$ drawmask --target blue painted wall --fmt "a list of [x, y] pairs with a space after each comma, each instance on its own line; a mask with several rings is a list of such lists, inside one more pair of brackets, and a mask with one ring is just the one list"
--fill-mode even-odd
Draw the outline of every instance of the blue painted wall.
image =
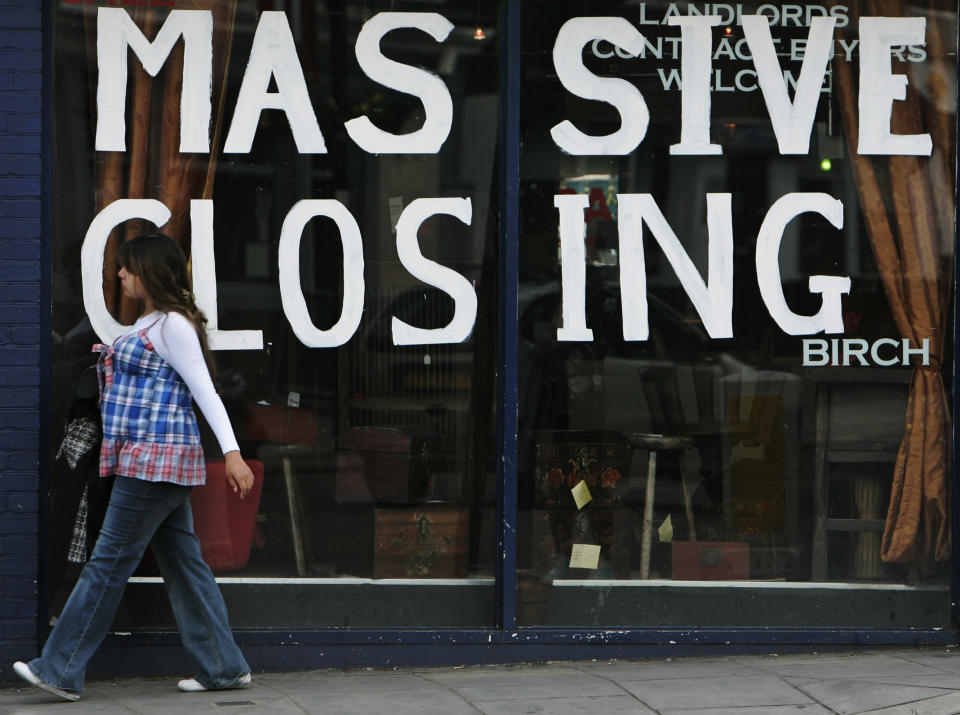
[[40, 486], [41, 297], [43, 244], [41, 199], [42, 73], [43, 50], [41, 4], [39, 0], [0, 0], [0, 605], [0, 681], [8, 674], [11, 661], [32, 657], [37, 651], [37, 580], [40, 561], [39, 518]]

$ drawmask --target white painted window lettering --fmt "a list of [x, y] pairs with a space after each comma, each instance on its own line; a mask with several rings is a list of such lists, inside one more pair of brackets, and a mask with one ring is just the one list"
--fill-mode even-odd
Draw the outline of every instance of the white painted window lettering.
[[120, 199], [111, 203], [98, 213], [88, 227], [81, 249], [81, 273], [84, 308], [93, 329], [103, 343], [109, 345], [126, 331], [126, 327], [114, 319], [107, 308], [103, 292], [104, 250], [111, 231], [126, 220], [140, 217], [160, 228], [169, 220], [171, 213], [164, 204], [154, 199]]
[[875, 342], [871, 351], [871, 356], [875, 363], [881, 366], [890, 366], [900, 364], [900, 360], [896, 357], [890, 358], [882, 358], [880, 354], [880, 347], [889, 346], [895, 348], [899, 345], [899, 341], [888, 338], [882, 338]]
[[921, 366], [930, 366], [930, 339], [924, 337], [919, 348], [911, 347], [911, 340], [907, 338], [902, 339], [882, 338], [874, 341], [872, 345], [862, 338], [804, 338], [802, 342], [802, 365], [806, 367], [835, 366], [849, 366], [855, 363], [860, 366], [876, 365], [881, 367], [898, 366], [907, 366], [911, 364], [911, 357], [919, 356]]
[[[123, 222], [135, 218], [145, 219], [160, 228], [170, 219], [170, 212], [164, 204], [154, 199], [119, 199], [106, 206], [89, 225], [81, 250], [81, 272], [84, 307], [95, 332], [105, 344], [110, 344], [128, 328], [115, 320], [106, 307], [103, 292], [104, 250], [110, 233]], [[258, 350], [263, 348], [262, 332], [258, 330], [219, 330], [216, 297], [216, 278], [213, 243], [213, 202], [209, 200], [191, 200], [191, 255], [193, 284], [198, 304], [207, 317], [208, 335], [211, 349]]]
[[193, 289], [197, 304], [207, 318], [207, 331], [210, 350], [261, 350], [263, 346], [262, 330], [219, 330], [218, 323], [216, 272], [214, 248], [213, 207], [213, 200], [190, 200], [191, 242], [190, 251]]
[[[313, 109], [289, 24], [285, 13], [280, 11], [265, 11], [260, 15], [224, 149], [224, 153], [250, 153], [262, 112], [266, 109], [276, 109], [285, 112], [298, 152], [303, 153], [326, 153], [327, 149]], [[276, 82], [277, 92], [268, 92], [271, 78]]]
[[365, 115], [345, 122], [346, 132], [359, 147], [370, 153], [437, 153], [447, 139], [452, 125], [453, 105], [449, 90], [439, 77], [423, 69], [412, 67], [386, 58], [380, 51], [380, 41], [386, 33], [399, 28], [413, 28], [422, 30], [438, 42], [443, 42], [455, 26], [438, 13], [383, 12], [376, 15], [364, 24], [357, 38], [355, 50], [359, 65], [371, 79], [389, 88], [418, 97], [424, 105], [426, 117], [422, 127], [408, 134], [396, 135], [379, 129]]
[[566, 21], [557, 34], [553, 50], [553, 62], [559, 79], [564, 88], [578, 97], [609, 103], [618, 110], [621, 120], [621, 129], [608, 135], [594, 136], [583, 133], [566, 119], [553, 127], [550, 132], [554, 142], [564, 152], [574, 155], [628, 155], [635, 149], [645, 136], [649, 122], [649, 111], [641, 93], [633, 84], [621, 78], [599, 77], [588, 70], [582, 63], [582, 47], [598, 40], [605, 40], [635, 56], [643, 49], [643, 37], [636, 28], [623, 18], [611, 17], [577, 17]]
[[469, 198], [421, 198], [413, 201], [404, 209], [397, 223], [397, 248], [400, 261], [413, 277], [430, 285], [441, 289], [453, 298], [455, 306], [453, 318], [446, 327], [435, 329], [425, 329], [413, 327], [393, 315], [392, 320], [393, 343], [399, 345], [441, 344], [464, 342], [470, 335], [476, 322], [477, 305], [476, 294], [469, 280], [455, 271], [424, 257], [420, 251], [417, 236], [420, 227], [426, 219], [434, 215], [444, 214], [453, 216], [469, 226], [472, 219], [472, 205]]
[[125, 10], [118, 8], [99, 7], [97, 15], [97, 60], [98, 64], [97, 115], [95, 146], [96, 151], [125, 151], [125, 113], [128, 72], [127, 51], [128, 46], [140, 60], [145, 71], [151, 76], [156, 76], [180, 37], [184, 39], [183, 79], [180, 106], [180, 152], [209, 152], [209, 138], [211, 111], [212, 47], [213, 20], [211, 11], [172, 10], [152, 42], [146, 38]]
[[[631, 23], [620, 17], [578, 17], [569, 19], [559, 30], [553, 50], [554, 65], [563, 88], [577, 96], [614, 105], [622, 117], [619, 131], [599, 137], [582, 133], [568, 119], [551, 128], [552, 139], [561, 150], [574, 155], [621, 155], [631, 153], [644, 138], [651, 117], [640, 90], [623, 78], [596, 76], [583, 65], [582, 56], [585, 46], [596, 58], [681, 57], [681, 69], [656, 67], [664, 89], [681, 91], [680, 142], [670, 146], [670, 155], [722, 155], [722, 146], [710, 142], [711, 92], [762, 91], [781, 155], [808, 154], [811, 132], [820, 96], [826, 90], [829, 63], [834, 54], [834, 29], [849, 23], [845, 7], [804, 12], [801, 6], [762, 5], [755, 16], [735, 13], [746, 37], [735, 44], [723, 37], [714, 52], [711, 27], [730, 23], [734, 14], [731, 5], [705, 5], [717, 15], [685, 14], [672, 2], [659, 23], [681, 27], [681, 38], [643, 38]], [[892, 73], [891, 58], [917, 63], [926, 59], [924, 17], [860, 17], [858, 40], [839, 39], [839, 61], [851, 62], [856, 47], [860, 54], [858, 153], [863, 154], [929, 155], [933, 149], [930, 134], [899, 135], [889, 131], [893, 102], [906, 100], [907, 75]], [[712, 69], [712, 58], [752, 60], [754, 68], [736, 71], [732, 83], [722, 84], [722, 71]], [[771, 36], [770, 25], [809, 27], [807, 38], [792, 38], [787, 46]], [[798, 78], [791, 69], [782, 69], [777, 55], [785, 50], [791, 61], [803, 60]], [[788, 90], [795, 86], [793, 101]]]
[[[354, 334], [362, 318], [364, 299], [364, 265], [362, 241], [359, 227], [349, 210], [339, 201], [330, 199], [299, 200], [291, 209], [282, 224], [278, 255], [278, 276], [283, 310], [295, 335], [308, 348], [337, 347], [347, 342]], [[340, 319], [329, 330], [321, 330], [312, 323], [301, 286], [299, 257], [301, 237], [306, 225], [313, 217], [324, 216], [331, 218], [339, 229], [343, 255], [343, 303]]]
[[733, 298], [733, 242], [731, 193], [706, 194], [708, 233], [708, 276], [706, 284], [650, 194], [619, 194], [617, 198], [619, 209], [619, 234], [623, 330], [624, 340], [647, 340], [649, 336], [642, 226], [645, 221], [698, 313], [708, 334], [713, 338], [733, 338], [732, 318]]
[[[650, 194], [619, 194], [620, 282], [624, 339], [629, 340], [647, 340], [649, 335], [645, 266], [642, 244], [642, 225], [647, 224], [694, 306], [708, 334], [715, 339], [732, 337], [733, 261], [732, 195], [728, 193], [707, 194], [708, 254], [707, 280], [704, 281]], [[821, 193], [792, 193], [782, 197], [768, 210], [757, 239], [755, 261], [761, 295], [772, 318], [788, 335], [843, 332], [841, 296], [850, 292], [850, 277], [816, 275], [809, 278], [809, 291], [823, 295], [821, 310], [813, 316], [795, 315], [786, 304], [779, 268], [779, 248], [786, 225], [799, 214], [806, 212], [820, 213], [837, 228], [843, 227], [843, 207], [840, 201]], [[588, 196], [581, 194], [554, 195], [555, 206], [560, 210], [561, 276], [562, 280], [562, 326], [557, 332], [558, 341], [593, 341], [593, 332], [585, 326], [585, 259], [583, 211], [588, 205]]]
[[722, 155], [722, 147], [717, 144], [711, 144], [709, 135], [710, 121], [711, 37], [710, 28], [720, 24], [720, 17], [715, 15], [700, 16], [672, 16], [667, 23], [680, 26], [682, 47], [681, 64], [681, 143], [670, 145], [670, 155]]
[[758, 80], [768, 111], [781, 154], [808, 154], [810, 137], [821, 89], [833, 51], [834, 18], [814, 18], [810, 26], [795, 96], [792, 104], [789, 98], [785, 79], [780, 69], [767, 18], [762, 15], [742, 17], [744, 33], [752, 54]]
[[557, 331], [557, 341], [582, 341], [589, 342], [593, 340], [593, 331], [586, 326], [585, 305], [586, 254], [584, 241], [585, 237], [584, 211], [589, 205], [589, 197], [584, 194], [563, 194], [554, 196], [554, 206], [559, 209], [559, 224], [561, 263], [562, 309], [562, 325]]
[[824, 193], [789, 193], [777, 200], [765, 216], [758, 235], [755, 258], [758, 283], [762, 298], [771, 316], [786, 333], [792, 335], [843, 332], [841, 295], [849, 293], [851, 282], [849, 277], [828, 276], [810, 276], [809, 281], [810, 293], [821, 293], [823, 297], [820, 311], [812, 316], [802, 316], [791, 311], [787, 304], [783, 290], [779, 267], [779, 250], [785, 227], [795, 217], [806, 212], [814, 212], [824, 216], [837, 230], [843, 227], [843, 203]]
[[891, 50], [898, 45], [924, 44], [925, 38], [925, 17], [861, 17], [859, 22], [860, 50], [859, 129], [858, 153], [884, 155], [930, 155], [932, 151], [931, 134], [895, 135], [890, 132], [893, 101], [906, 99], [907, 75], [892, 73]]

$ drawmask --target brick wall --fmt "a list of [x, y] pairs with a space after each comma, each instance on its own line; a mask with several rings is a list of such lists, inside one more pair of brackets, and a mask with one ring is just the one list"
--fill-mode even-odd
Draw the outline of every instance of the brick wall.
[[0, 0], [0, 605], [0, 681], [10, 679], [10, 662], [35, 656], [37, 649], [37, 584], [39, 549], [38, 484], [40, 395], [41, 201], [41, 152], [42, 23], [41, 0]]

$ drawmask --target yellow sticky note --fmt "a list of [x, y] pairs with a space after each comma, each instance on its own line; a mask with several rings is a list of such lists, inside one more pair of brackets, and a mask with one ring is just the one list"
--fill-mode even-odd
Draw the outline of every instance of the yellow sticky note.
[[668, 514], [666, 518], [658, 529], [658, 535], [660, 543], [668, 543], [672, 542], [674, 533], [672, 524], [671, 515]]
[[599, 545], [579, 544], [574, 544], [571, 549], [570, 568], [575, 568], [598, 569], [601, 548]]
[[585, 482], [582, 479], [578, 484], [571, 489], [572, 494], [578, 509], [581, 509], [593, 499]]

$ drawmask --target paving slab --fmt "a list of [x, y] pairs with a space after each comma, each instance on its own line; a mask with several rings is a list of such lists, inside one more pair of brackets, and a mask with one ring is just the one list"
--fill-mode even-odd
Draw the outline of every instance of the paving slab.
[[955, 715], [960, 712], [960, 693], [953, 693], [928, 699], [872, 711], [870, 715]]
[[121, 705], [124, 713], [137, 713], [141, 715], [180, 715], [227, 709], [233, 712], [260, 712], [281, 715], [301, 712], [284, 694], [258, 684], [242, 689], [194, 693], [183, 693], [177, 690], [175, 681], [168, 679], [153, 679], [140, 681], [134, 689], [123, 684], [115, 685], [94, 685], [86, 690], [80, 702], [85, 706], [101, 701]]
[[264, 715], [370, 715], [374, 713], [392, 715], [621, 715], [836, 715], [957, 715], [960, 711], [960, 655], [942, 647], [818, 654], [661, 658], [485, 666], [337, 670], [333, 669], [280, 673], [255, 673], [253, 687], [241, 690], [186, 694], [176, 690], [176, 678], [129, 678], [92, 681], [78, 703], [66, 703], [28, 687], [0, 687], [0, 715], [67, 713], [71, 715], [212, 715], [225, 712]]
[[289, 693], [296, 693], [304, 689], [321, 691], [332, 694], [351, 693], [360, 691], [370, 693], [411, 691], [412, 692], [441, 691], [446, 690], [444, 686], [434, 683], [418, 675], [398, 673], [381, 673], [377, 676], [370, 677], [353, 674], [338, 675], [325, 673], [309, 676], [302, 674], [291, 674], [282, 677], [274, 675], [254, 675], [254, 682], [264, 686], [283, 690]]
[[810, 704], [815, 702], [808, 696], [776, 677], [759, 675], [742, 677], [704, 677], [686, 679], [680, 685], [674, 680], [632, 681], [622, 683], [623, 687], [649, 706], [657, 710], [669, 708], [683, 709], [708, 708], [731, 708]]
[[449, 691], [421, 692], [404, 691], [400, 692], [379, 691], [374, 693], [362, 692], [329, 694], [318, 688], [311, 694], [291, 695], [291, 699], [302, 709], [301, 713], [324, 715], [378, 715], [382, 713], [408, 713], [420, 715], [476, 715], [478, 711], [473, 705]]
[[[945, 673], [938, 675], [892, 675], [870, 676], [858, 676], [854, 678], [843, 678], [848, 680], [866, 683], [874, 683], [888, 685], [895, 685], [931, 688], [941, 688], [953, 690], [960, 690], [960, 673]], [[802, 680], [812, 681], [812, 679], [796, 679], [786, 676], [785, 678], [791, 682], [796, 683]]]
[[0, 692], [0, 712], [4, 715], [38, 715], [42, 714], [63, 715], [75, 715], [79, 712], [83, 715], [131, 715], [131, 710], [114, 701], [105, 700], [99, 701], [94, 697], [74, 703], [52, 700], [47, 694], [23, 690], [20, 697], [10, 696], [4, 691]]
[[845, 680], [818, 680], [801, 684], [795, 683], [797, 687], [818, 702], [832, 709], [841, 715], [848, 715], [876, 710], [894, 705], [923, 700], [950, 693], [949, 690], [898, 685], [892, 685], [843, 679]]
[[416, 671], [418, 676], [444, 687], [482, 687], [492, 685], [526, 684], [531, 685], [541, 682], [547, 686], [565, 678], [592, 677], [589, 672], [585, 674], [583, 670], [568, 666], [547, 665], [539, 667], [494, 667], [474, 666], [458, 669], [433, 669]]
[[535, 714], [560, 715], [656, 715], [656, 711], [646, 707], [631, 695], [552, 699], [545, 698], [532, 700], [526, 699], [503, 701], [480, 702], [473, 704], [485, 715], [531, 715]]
[[668, 708], [659, 711], [660, 715], [834, 715], [833, 711], [817, 704], [808, 705], [764, 706], [750, 707], [718, 708], [713, 707], [690, 709], [678, 709]]
[[938, 669], [958, 673], [960, 673], [960, 650], [955, 649], [949, 652], [935, 653], [918, 652], [916, 653], [905, 653], [898, 655], [902, 659], [914, 663], [924, 665]]
[[581, 670], [588, 673], [621, 681], [650, 680], [681, 678], [744, 676], [766, 675], [764, 671], [750, 665], [733, 660], [719, 659], [678, 658], [678, 659], [631, 661], [622, 661], [603, 663], [592, 663], [581, 665]]
[[575, 698], [625, 695], [627, 693], [620, 686], [605, 679], [580, 673], [575, 675], [561, 675], [556, 677], [531, 674], [530, 678], [517, 678], [506, 680], [498, 684], [494, 683], [478, 686], [463, 686], [455, 682], [448, 682], [448, 686], [472, 702], [550, 698]]
[[798, 677], [821, 678], [833, 679], [838, 678], [854, 678], [862, 676], [872, 677], [887, 675], [937, 675], [943, 671], [922, 663], [912, 662], [892, 655], [878, 654], [865, 654], [857, 656], [844, 655], [840, 656], [827, 654], [815, 659], [793, 659], [789, 657], [773, 658], [757, 661], [756, 667], [773, 673]]

